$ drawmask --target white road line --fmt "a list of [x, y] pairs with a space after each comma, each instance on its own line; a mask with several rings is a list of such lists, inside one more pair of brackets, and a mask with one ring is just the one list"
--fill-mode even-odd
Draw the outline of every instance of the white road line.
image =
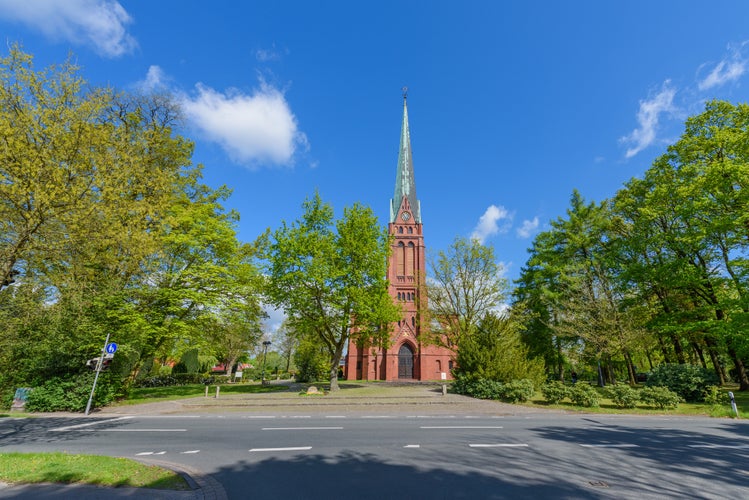
[[152, 455], [155, 453], [153, 452], [140, 452], [142, 453], [137, 453], [134, 455], [139, 456], [147, 456]]
[[166, 453], [166, 451], [162, 451], [158, 452], [155, 452], [154, 455], [165, 455]]
[[638, 445], [634, 444], [580, 444], [581, 447], [594, 448], [628, 448], [639, 447]]
[[196, 454], [200, 452], [200, 450], [188, 450], [190, 451], [184, 451], [180, 453], [182, 454]]
[[241, 418], [250, 419], [274, 419], [278, 417], [274, 416], [265, 416], [262, 415], [258, 416], [245, 416]]
[[325, 416], [325, 418], [336, 419], [343, 419], [347, 418], [346, 416], [342, 415], [327, 415], [329, 416]]
[[502, 429], [502, 426], [421, 426], [420, 429]]
[[416, 444], [411, 444], [413, 445], [405, 445], [404, 448], [420, 448], [420, 445]]
[[360, 418], [365, 419], [389, 419], [394, 418], [393, 416], [385, 415], [369, 415], [365, 416], [361, 416]]
[[718, 449], [744, 449], [749, 448], [749, 445], [732, 445], [710, 444], [699, 444], [695, 445], [688, 445], [688, 447], [695, 448]]
[[343, 427], [268, 427], [260, 429], [264, 431], [283, 430], [343, 430]]
[[78, 429], [91, 426], [96, 425], [104, 424], [118, 421], [131, 419], [135, 417], [132, 416], [124, 416], [106, 420], [102, 420], [80, 424], [49, 429], [48, 432], [64, 432]]
[[161, 429], [157, 428], [135, 429], [129, 429], [126, 428], [122, 429], [84, 429], [84, 431], [89, 432], [187, 432], [187, 429], [177, 429], [165, 428]]
[[469, 444], [469, 447], [474, 448], [484, 448], [505, 447], [528, 447], [528, 444], [520, 443], [503, 443], [501, 444]]
[[296, 447], [274, 448], [254, 448], [249, 450], [249, 452], [266, 452], [289, 451], [301, 451], [310, 450], [313, 448], [310, 446], [303, 447]]

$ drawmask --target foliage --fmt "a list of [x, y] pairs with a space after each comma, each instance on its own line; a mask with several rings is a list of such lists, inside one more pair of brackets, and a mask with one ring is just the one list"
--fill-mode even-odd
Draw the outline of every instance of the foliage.
[[528, 359], [528, 349], [521, 341], [518, 322], [513, 317], [500, 317], [488, 312], [477, 326], [475, 333], [463, 337], [459, 345], [457, 356], [457, 366], [453, 373], [457, 376], [468, 376], [503, 382], [519, 379], [531, 379], [535, 385], [539, 385], [544, 377], [543, 361], [539, 359]]
[[660, 386], [665, 387], [675, 393], [688, 402], [702, 401], [707, 389], [718, 382], [715, 374], [699, 366], [686, 364], [664, 364], [659, 366], [650, 374], [646, 383], [647, 386]]
[[532, 381], [527, 379], [517, 380], [513, 380], [506, 383], [502, 383], [498, 381], [479, 378], [474, 378], [466, 376], [462, 376], [455, 379], [452, 385], [452, 390], [457, 393], [480, 399], [501, 400], [513, 403], [524, 402], [529, 400], [534, 394], [534, 386]]
[[389, 341], [389, 326], [398, 319], [399, 312], [388, 293], [386, 270], [389, 245], [386, 232], [380, 227], [372, 210], [359, 204], [344, 209], [343, 217], [335, 222], [332, 207], [323, 201], [316, 192], [314, 196], [303, 203], [304, 212], [301, 218], [292, 224], [283, 223], [279, 229], [266, 235], [258, 242], [266, 262], [267, 283], [266, 292], [268, 304], [285, 310], [291, 329], [313, 335], [328, 353], [328, 370], [332, 392], [338, 389], [338, 368], [345, 347], [350, 339], [366, 343], [381, 343]]
[[678, 394], [663, 386], [647, 386], [640, 391], [640, 400], [645, 404], [663, 409], [672, 408], [676, 408], [682, 399]]
[[300, 342], [294, 355], [294, 359], [297, 369], [296, 382], [314, 382], [325, 378], [329, 371], [329, 363], [327, 354], [324, 349], [321, 349], [318, 343], [313, 340], [307, 339]]
[[[543, 355], [548, 372], [561, 380], [570, 364], [585, 372], [600, 366], [603, 377], [608, 383], [625, 376], [634, 385], [636, 366], [667, 364], [703, 365], [713, 372], [719, 385], [736, 379], [742, 390], [749, 390], [749, 340], [744, 333], [749, 325], [749, 258], [747, 240], [749, 195], [749, 105], [714, 101], [706, 103], [704, 111], [687, 119], [683, 135], [640, 177], [629, 180], [614, 197], [599, 204], [585, 202], [575, 190], [567, 214], [551, 223], [551, 229], [537, 234], [515, 291], [513, 310], [524, 322], [523, 337], [534, 355]], [[699, 400], [703, 387], [698, 390], [684, 396]], [[723, 367], [727, 362], [733, 365], [730, 371]]]
[[484, 245], [475, 239], [457, 238], [447, 250], [439, 252], [436, 261], [431, 261], [432, 278], [428, 283], [428, 291], [432, 330], [431, 342], [450, 348], [454, 348], [474, 333], [485, 316], [498, 308], [505, 299], [508, 285], [506, 279], [502, 277], [502, 268], [496, 261], [493, 247]]
[[[201, 167], [191, 165], [192, 143], [174, 132], [180, 123], [179, 111], [168, 95], [137, 95], [88, 86], [72, 62], [36, 71], [32, 57], [14, 45], [0, 62], [0, 131], [6, 144], [0, 153], [0, 284], [12, 273], [17, 283], [10, 287], [0, 286], [0, 389], [24, 386], [39, 387], [38, 398], [48, 390], [41, 387], [50, 379], [74, 383], [86, 360], [98, 355], [107, 332], [119, 347], [110, 377], [128, 383], [192, 349], [208, 354], [233, 344], [219, 333], [223, 311], [244, 310], [241, 326], [251, 330], [261, 315], [258, 298], [259, 279], [251, 247], [237, 241], [235, 226], [239, 215], [222, 207], [231, 192], [223, 186], [214, 190], [200, 183]], [[191, 358], [187, 372], [198, 371]], [[59, 400], [52, 392], [44, 400]]]
[[557, 404], [570, 396], [570, 388], [560, 381], [550, 381], [541, 386], [541, 390], [545, 400], [551, 404]]
[[579, 383], [571, 386], [569, 393], [569, 397], [573, 404], [584, 407], [598, 407], [600, 402], [600, 396], [597, 390], [589, 384], [583, 383]]
[[607, 388], [607, 393], [609, 397], [618, 408], [635, 408], [640, 399], [638, 391], [627, 384], [622, 384], [620, 383], [612, 385]]
[[513, 403], [525, 402], [531, 399], [535, 393], [534, 385], [533, 381], [526, 379], [522, 379], [518, 380], [512, 380], [504, 384], [501, 393], [501, 400]]
[[[54, 378], [47, 381], [42, 385], [34, 388], [29, 393], [27, 402], [25, 407], [27, 411], [36, 412], [68, 411], [77, 412], [83, 411], [87, 404], [93, 384], [94, 374], [87, 373], [70, 379], [64, 379]], [[93, 402], [93, 407], [104, 406], [115, 400], [122, 387], [106, 373], [102, 372], [98, 379]]]
[[157, 387], [180, 386], [194, 384], [202, 384], [206, 385], [218, 383], [219, 376], [211, 375], [207, 375], [196, 373], [174, 373], [171, 375], [150, 377], [138, 380], [133, 386], [138, 388]]
[[707, 404], [716, 406], [721, 405], [726, 405], [730, 403], [730, 399], [727, 393], [721, 390], [720, 387], [712, 385], [707, 387], [704, 392], [703, 400]]

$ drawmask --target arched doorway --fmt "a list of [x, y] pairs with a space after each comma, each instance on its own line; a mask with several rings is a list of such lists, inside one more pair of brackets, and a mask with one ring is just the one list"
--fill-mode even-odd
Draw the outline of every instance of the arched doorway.
[[414, 353], [412, 349], [408, 344], [404, 343], [399, 349], [398, 358], [398, 379], [413, 379], [414, 359]]

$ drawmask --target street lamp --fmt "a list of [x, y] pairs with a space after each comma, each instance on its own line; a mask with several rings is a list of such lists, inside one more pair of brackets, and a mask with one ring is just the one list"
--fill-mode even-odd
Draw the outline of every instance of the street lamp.
[[264, 350], [263, 351], [262, 373], [261, 380], [261, 385], [266, 385], [265, 376], [265, 365], [267, 349], [268, 347], [271, 343], [271, 341], [263, 341]]

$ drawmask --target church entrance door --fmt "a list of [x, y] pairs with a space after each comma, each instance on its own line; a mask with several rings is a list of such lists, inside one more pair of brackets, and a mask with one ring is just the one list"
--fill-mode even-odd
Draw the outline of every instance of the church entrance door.
[[398, 379], [413, 379], [414, 357], [413, 351], [408, 344], [404, 344], [399, 348], [398, 359]]

